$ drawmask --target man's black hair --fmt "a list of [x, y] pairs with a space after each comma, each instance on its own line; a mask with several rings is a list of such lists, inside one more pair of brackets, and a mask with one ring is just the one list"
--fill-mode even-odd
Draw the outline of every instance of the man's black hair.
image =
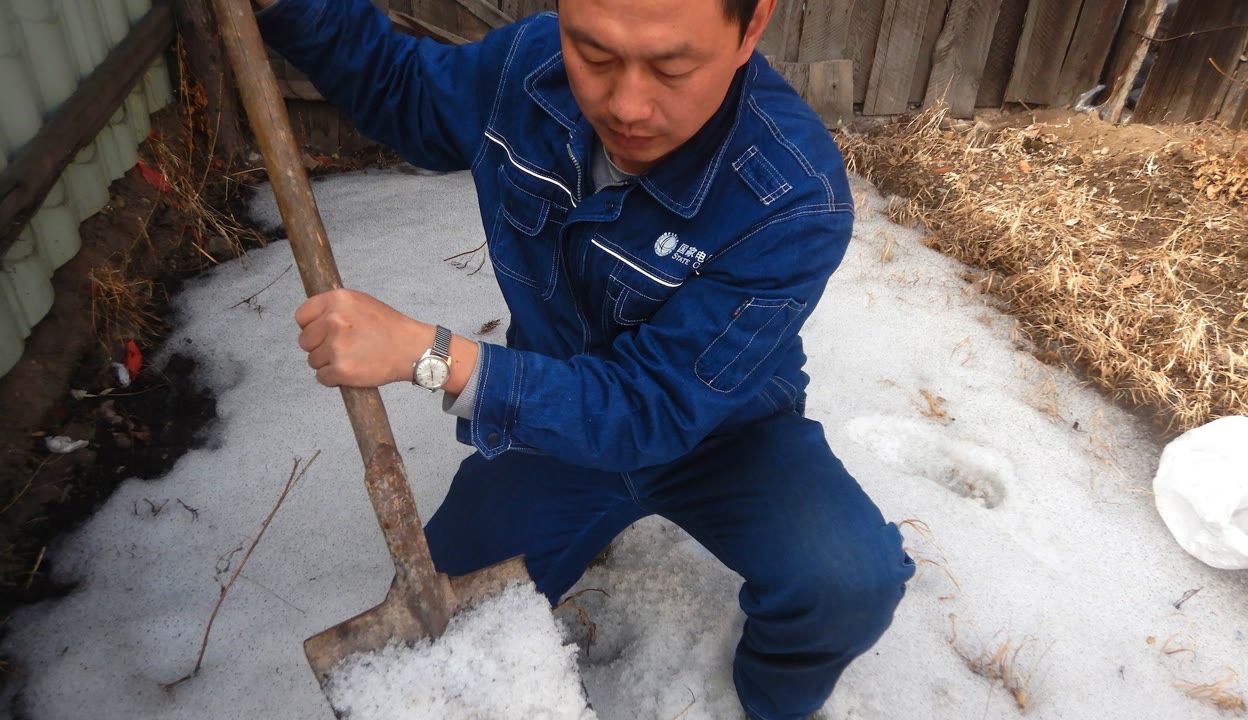
[[723, 8], [727, 19], [737, 21], [740, 29], [740, 40], [743, 41], [749, 25], [757, 8], [758, 0], [722, 0]]
[[745, 34], [757, 8], [758, 0], [722, 0], [725, 13], [728, 19], [737, 21], [740, 28], [740, 39], [744, 40]]

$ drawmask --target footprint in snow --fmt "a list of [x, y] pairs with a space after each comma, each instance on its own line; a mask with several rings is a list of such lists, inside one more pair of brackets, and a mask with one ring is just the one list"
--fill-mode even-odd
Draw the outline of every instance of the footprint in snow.
[[957, 437], [949, 430], [908, 418], [880, 416], [854, 418], [847, 426], [850, 436], [889, 465], [904, 472], [925, 477], [961, 496], [981, 501], [988, 508], [995, 508], [1005, 500], [1007, 486], [1014, 482], [1013, 464], [998, 452]]

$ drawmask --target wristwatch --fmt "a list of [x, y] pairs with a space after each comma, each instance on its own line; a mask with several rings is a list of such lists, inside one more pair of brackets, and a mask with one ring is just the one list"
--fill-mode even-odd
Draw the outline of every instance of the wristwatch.
[[452, 334], [446, 327], [436, 326], [433, 348], [427, 350], [413, 365], [413, 372], [412, 383], [432, 392], [442, 388], [449, 378], [449, 373], [452, 360], [450, 356], [450, 345]]

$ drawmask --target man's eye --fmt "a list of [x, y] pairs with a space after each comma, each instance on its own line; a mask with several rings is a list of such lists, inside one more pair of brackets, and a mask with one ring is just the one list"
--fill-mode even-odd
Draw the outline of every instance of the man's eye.
[[665, 80], [678, 80], [688, 76], [694, 71], [691, 69], [689, 70], [684, 70], [679, 72], [675, 72], [660, 70], [655, 70], [659, 77]]

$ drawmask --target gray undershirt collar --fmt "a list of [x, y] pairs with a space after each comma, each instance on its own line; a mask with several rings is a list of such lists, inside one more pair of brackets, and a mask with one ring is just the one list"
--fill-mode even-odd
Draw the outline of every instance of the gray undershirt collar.
[[637, 177], [622, 170], [611, 161], [605, 147], [596, 136], [591, 157], [591, 176], [595, 193], [607, 187], [626, 184]]

